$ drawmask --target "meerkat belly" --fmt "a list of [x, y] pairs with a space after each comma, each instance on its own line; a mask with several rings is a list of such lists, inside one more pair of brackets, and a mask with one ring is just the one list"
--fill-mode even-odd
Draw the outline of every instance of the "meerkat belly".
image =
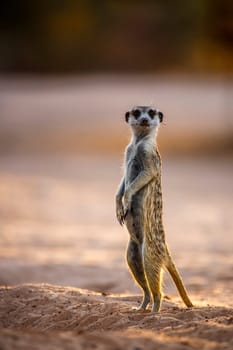
[[[130, 211], [128, 213], [126, 219], [126, 223], [127, 227], [132, 239], [141, 243], [142, 243], [143, 239], [143, 231], [144, 209], [144, 201], [146, 190], [146, 186], [141, 189], [135, 194], [134, 194], [132, 198]], [[140, 174], [141, 170], [140, 162], [135, 159], [129, 163], [127, 167], [126, 178], [126, 187], [130, 185], [137, 177]]]
[[134, 195], [132, 199], [130, 211], [128, 213], [125, 219], [126, 225], [132, 239], [139, 243], [142, 243], [144, 234], [143, 232], [144, 222], [144, 206], [145, 188], [143, 188]]
[[[135, 194], [133, 195], [132, 200], [131, 207], [131, 211], [130, 211], [132, 216], [136, 217], [140, 216], [140, 222], [142, 222], [143, 212], [143, 206], [146, 190], [146, 186], [141, 189]], [[140, 173], [142, 169], [142, 166], [139, 160], [135, 159], [132, 159], [134, 160], [130, 162], [127, 167], [126, 179], [126, 187], [130, 185], [137, 177]]]

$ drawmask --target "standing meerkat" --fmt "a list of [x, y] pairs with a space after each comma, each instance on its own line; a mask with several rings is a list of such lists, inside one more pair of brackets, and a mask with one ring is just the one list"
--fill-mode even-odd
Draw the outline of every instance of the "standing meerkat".
[[125, 160], [125, 170], [116, 195], [116, 215], [118, 220], [121, 225], [125, 223], [129, 232], [130, 238], [127, 250], [127, 261], [133, 276], [143, 291], [143, 298], [140, 309], [145, 309], [152, 298], [152, 312], [157, 312], [160, 310], [162, 294], [162, 271], [165, 267], [169, 272], [182, 298], [187, 307], [192, 307], [193, 305], [189, 298], [181, 277], [176, 267], [166, 242], [162, 218], [162, 208], [161, 169], [161, 160], [156, 143], [156, 136], [159, 125], [163, 120], [163, 114], [156, 109], [146, 106], [138, 106], [125, 114], [125, 120], [131, 126], [133, 137], [126, 149]]

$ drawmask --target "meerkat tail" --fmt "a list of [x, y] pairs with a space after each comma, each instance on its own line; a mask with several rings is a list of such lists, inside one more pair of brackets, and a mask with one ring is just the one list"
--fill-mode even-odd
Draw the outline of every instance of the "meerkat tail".
[[168, 259], [168, 263], [167, 261], [166, 267], [172, 278], [180, 294], [180, 295], [184, 302], [187, 307], [193, 307], [193, 305], [187, 293], [186, 289], [184, 285], [181, 277], [170, 254], [169, 253]]

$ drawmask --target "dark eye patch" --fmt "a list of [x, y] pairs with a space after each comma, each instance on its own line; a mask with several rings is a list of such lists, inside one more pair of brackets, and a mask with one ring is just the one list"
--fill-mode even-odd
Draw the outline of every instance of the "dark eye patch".
[[138, 109], [136, 109], [132, 111], [132, 115], [136, 118], [137, 118], [141, 115], [141, 111]]
[[151, 109], [149, 109], [148, 114], [152, 119], [153, 119], [156, 113], [155, 110]]

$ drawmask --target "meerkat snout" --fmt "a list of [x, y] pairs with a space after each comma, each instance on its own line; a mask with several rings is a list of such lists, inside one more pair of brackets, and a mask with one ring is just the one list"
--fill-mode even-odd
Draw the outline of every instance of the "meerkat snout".
[[143, 117], [140, 122], [140, 125], [145, 126], [149, 126], [149, 120], [148, 119]]

